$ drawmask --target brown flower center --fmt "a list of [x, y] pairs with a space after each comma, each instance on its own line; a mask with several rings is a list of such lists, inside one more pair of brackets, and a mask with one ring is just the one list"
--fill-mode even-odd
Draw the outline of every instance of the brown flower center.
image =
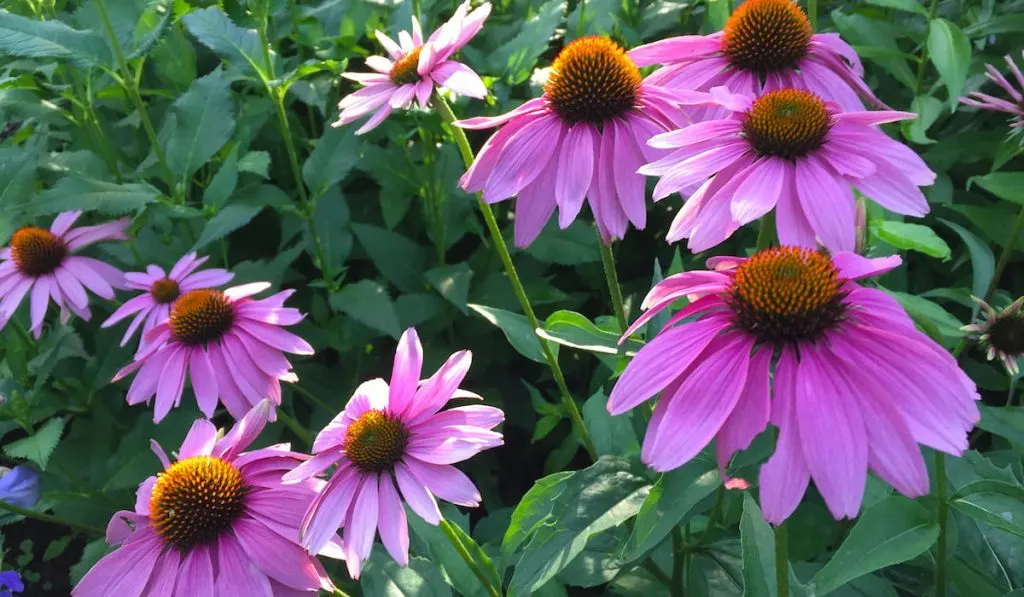
[[988, 328], [989, 340], [990, 345], [1001, 353], [1012, 356], [1019, 356], [1024, 355], [1024, 313], [1019, 312], [1012, 314], [1003, 314], [995, 318]]
[[575, 40], [565, 47], [555, 58], [550, 75], [545, 85], [545, 93], [552, 108], [562, 119], [571, 124], [582, 121], [599, 124], [634, 109], [642, 78], [639, 70], [622, 47], [608, 38], [599, 36], [590, 36]]
[[240, 472], [234, 465], [218, 458], [203, 456], [197, 456], [179, 461], [159, 475], [150, 499], [150, 523], [158, 535], [166, 542], [183, 551], [212, 542], [234, 522], [245, 510], [245, 497], [248, 490]]
[[401, 421], [380, 410], [369, 410], [349, 425], [343, 443], [347, 458], [360, 470], [366, 472], [379, 472], [391, 469], [403, 456], [409, 435], [407, 430]]
[[792, 247], [766, 248], [737, 267], [728, 301], [735, 314], [735, 322], [763, 342], [781, 343], [815, 339], [841, 319], [845, 312], [838, 269], [826, 255], [804, 248]]
[[69, 252], [64, 241], [46, 229], [31, 226], [17, 230], [12, 236], [10, 243], [12, 257], [21, 273], [28, 276], [39, 276], [51, 273], [60, 266]]
[[179, 297], [180, 291], [178, 284], [172, 279], [165, 277], [155, 282], [151, 285], [150, 292], [156, 302], [162, 304], [172, 303]]
[[191, 291], [179, 297], [172, 306], [169, 318], [170, 330], [176, 339], [186, 344], [199, 345], [208, 343], [218, 339], [231, 328], [234, 321], [234, 310], [222, 291], [204, 289]]
[[733, 12], [724, 27], [723, 50], [733, 67], [759, 73], [793, 69], [797, 67], [799, 61], [807, 54], [812, 35], [811, 24], [802, 10], [792, 0], [747, 0]]
[[416, 83], [422, 79], [417, 71], [422, 46], [416, 48], [395, 62], [389, 73], [389, 77], [395, 85], [402, 85]]
[[743, 133], [756, 151], [764, 155], [793, 159], [799, 158], [821, 147], [831, 127], [831, 115], [820, 98], [809, 92], [797, 89], [784, 89], [766, 93], [754, 102], [743, 125]]

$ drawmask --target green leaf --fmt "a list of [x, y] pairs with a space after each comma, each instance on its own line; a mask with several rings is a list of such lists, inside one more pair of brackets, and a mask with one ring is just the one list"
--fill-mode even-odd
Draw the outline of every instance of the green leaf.
[[954, 316], [938, 304], [927, 299], [914, 295], [895, 291], [887, 290], [893, 297], [897, 299], [912, 318], [927, 332], [931, 335], [947, 339], [958, 339], [964, 335], [960, 329], [963, 324]]
[[373, 550], [370, 560], [365, 563], [360, 582], [364, 595], [371, 595], [375, 597], [449, 597], [453, 594], [434, 564], [426, 559], [414, 556], [410, 558], [408, 567], [400, 567], [382, 548], [378, 547]]
[[778, 594], [775, 579], [775, 561], [774, 533], [764, 518], [760, 509], [749, 492], [744, 492], [742, 517], [740, 523], [740, 533], [742, 549], [743, 597], [774, 597]]
[[[170, 30], [170, 26], [175, 15], [171, 1], [161, 2], [159, 0], [153, 3], [151, 10], [154, 14], [159, 15], [159, 19], [138, 43], [130, 51], [126, 53], [125, 60], [131, 61], [146, 55], [161, 41], [166, 33]], [[148, 18], [144, 15], [142, 20], [144, 21]]]
[[247, 172], [258, 175], [264, 179], [268, 179], [271, 160], [270, 152], [264, 151], [250, 151], [238, 161], [238, 169], [243, 172]]
[[66, 421], [62, 418], [55, 417], [49, 419], [32, 435], [4, 445], [3, 450], [6, 455], [12, 458], [20, 458], [27, 459], [38, 465], [41, 470], [46, 470], [48, 462], [61, 437]]
[[948, 91], [951, 111], [956, 111], [971, 62], [971, 48], [969, 39], [956, 25], [942, 18], [935, 18], [930, 23], [927, 44], [930, 59], [935, 66]]
[[57, 20], [36, 20], [11, 13], [5, 10], [0, 10], [0, 52], [9, 56], [64, 59], [84, 67], [109, 65], [113, 63], [112, 54], [103, 39], [92, 31], [80, 31], [72, 28]]
[[237, 148], [234, 148], [204, 190], [203, 197], [203, 205], [208, 208], [219, 209], [225, 205], [237, 186], [239, 175]]
[[607, 455], [628, 456], [638, 454], [640, 447], [629, 416], [611, 416], [606, 407], [608, 398], [602, 391], [598, 391], [585, 402], [582, 411], [585, 425], [589, 432], [599, 455]]
[[932, 144], [936, 141], [927, 136], [927, 131], [935, 122], [941, 113], [943, 105], [941, 101], [931, 96], [921, 96], [914, 98], [910, 109], [918, 115], [915, 119], [901, 122], [901, 129], [905, 137], [914, 143], [921, 144]]
[[501, 546], [502, 569], [507, 568], [519, 548], [528, 538], [534, 528], [549, 519], [555, 502], [569, 487], [577, 471], [566, 471], [546, 476], [536, 481], [522, 498], [513, 512]]
[[526, 252], [533, 257], [543, 262], [569, 266], [600, 261], [600, 255], [597, 234], [592, 227], [582, 222], [575, 222], [565, 229], [549, 226], [529, 247]]
[[545, 322], [543, 328], [537, 330], [537, 334], [553, 342], [589, 352], [633, 356], [642, 345], [634, 340], [628, 340], [621, 345], [618, 344], [619, 335], [599, 328], [583, 315], [572, 311], [560, 310], [549, 316]]
[[501, 73], [506, 80], [513, 84], [522, 83], [528, 79], [539, 57], [547, 50], [549, 43], [557, 28], [564, 20], [566, 8], [565, 0], [549, 0], [540, 5], [536, 12], [523, 21], [519, 32], [488, 57], [489, 72]]
[[[499, 328], [509, 342], [522, 356], [539, 363], [547, 363], [541, 348], [540, 340], [524, 315], [496, 308], [475, 304], [469, 304], [468, 307], [480, 316]], [[556, 350], [557, 346], [552, 346], [552, 350]]]
[[222, 209], [207, 222], [200, 237], [192, 249], [197, 250], [224, 237], [247, 224], [263, 209], [263, 205], [239, 202], [235, 202], [228, 205]]
[[[602, 456], [593, 466], [561, 479], [565, 487], [556, 500], [547, 504], [547, 514], [526, 531], [529, 538], [516, 565], [508, 590], [509, 597], [531, 594], [549, 581], [582, 552], [591, 536], [618, 525], [635, 515], [649, 489], [643, 478], [633, 473], [627, 460]], [[525, 497], [515, 511], [525, 508], [533, 512], [535, 506], [527, 504]]]
[[317, 141], [313, 150], [303, 165], [302, 171], [304, 180], [314, 196], [320, 195], [329, 187], [342, 181], [360, 159], [362, 142], [354, 133], [355, 127], [345, 127], [327, 127], [324, 133]]
[[812, 579], [808, 586], [808, 592], [823, 595], [838, 588], [855, 579], [879, 569], [912, 559], [928, 550], [937, 541], [939, 528], [931, 512], [921, 505], [901, 496], [891, 496], [865, 511], [850, 531], [849, 535], [830, 560]]
[[188, 181], [195, 172], [215, 155], [231, 137], [235, 127], [234, 108], [229, 83], [222, 69], [217, 69], [197, 80], [172, 105], [160, 135], [161, 139], [167, 138], [165, 150], [167, 164], [173, 174], [182, 182]]
[[986, 21], [972, 24], [963, 31], [972, 38], [985, 37], [1005, 33], [1024, 32], [1024, 13], [1017, 12], [1000, 15]]
[[959, 488], [950, 498], [950, 506], [979, 521], [998, 529], [1003, 530], [1024, 538], [1024, 488], [1019, 485], [996, 479], [984, 479], [969, 483]]
[[866, 0], [871, 4], [887, 8], [891, 8], [902, 11], [915, 13], [927, 16], [928, 12], [924, 5], [914, 0]]
[[981, 420], [977, 423], [977, 427], [984, 430], [1001, 436], [1020, 446], [1024, 446], [1024, 407], [994, 407], [984, 404], [978, 404], [981, 412]]
[[651, 490], [644, 502], [636, 519], [632, 533], [624, 547], [624, 558], [629, 561], [638, 560], [664, 540], [675, 527], [689, 519], [698, 504], [722, 486], [716, 463], [710, 456], [702, 453], [682, 467], [662, 475]]
[[917, 251], [933, 257], [939, 258], [945, 261], [949, 259], [951, 250], [947, 243], [941, 238], [929, 227], [924, 225], [888, 220], [873, 220], [870, 225], [870, 230], [873, 235], [899, 249]]
[[862, 14], [847, 14], [837, 9], [831, 12], [832, 19], [844, 39], [853, 44], [858, 51], [870, 49], [884, 49], [886, 53], [879, 54], [864, 52], [865, 56], [886, 70], [907, 88], [914, 89], [916, 76], [904, 58], [897, 41], [903, 31], [899, 26], [888, 21], [871, 18]]
[[113, 549], [106, 542], [105, 538], [100, 538], [86, 544], [79, 562], [70, 567], [70, 576], [72, 583], [76, 585], [87, 572], [104, 556]]
[[45, 191], [26, 205], [28, 215], [47, 215], [72, 210], [94, 211], [111, 215], [119, 215], [137, 211], [156, 200], [160, 195], [159, 191], [147, 183], [132, 183], [120, 184], [96, 180], [78, 175], [71, 175], [62, 179], [53, 187]]
[[972, 295], [983, 298], [987, 292], [995, 267], [995, 259], [990, 246], [973, 233], [960, 225], [939, 217], [938, 221], [948, 227], [959, 235], [967, 247], [972, 264]]
[[975, 183], [999, 198], [1020, 205], [1024, 205], [1024, 172], [994, 172], [983, 176], [975, 176], [970, 179], [970, 183]]
[[454, 265], [449, 265], [428, 270], [424, 275], [427, 280], [441, 295], [464, 313], [468, 313], [467, 306], [470, 283], [473, 276], [473, 271], [465, 261]]
[[[350, 254], [353, 244], [353, 236], [350, 224], [350, 211], [348, 205], [339, 188], [332, 188], [317, 199], [314, 215], [314, 225], [325, 259], [329, 262], [332, 273], [336, 273], [344, 267], [344, 263]], [[315, 241], [311, 240], [307, 243], [312, 251], [315, 245]], [[315, 256], [315, 249], [311, 254]]]
[[355, 283], [346, 285], [340, 292], [330, 297], [330, 302], [333, 307], [365, 325], [389, 335], [397, 339], [401, 334], [401, 329], [396, 311], [391, 299], [386, 290], [377, 282], [370, 280], [363, 280]]
[[413, 292], [422, 289], [422, 276], [427, 259], [427, 252], [424, 247], [396, 233], [370, 225], [353, 223], [351, 227], [357, 239], [381, 274], [398, 288], [407, 292]]
[[[409, 527], [415, 537], [421, 540], [425, 545], [425, 549], [416, 550], [429, 558], [433, 564], [439, 568], [450, 585], [461, 595], [468, 597], [487, 597], [486, 592], [473, 572], [449, 540], [441, 527], [429, 524], [413, 513], [408, 518]], [[501, 586], [497, 569], [492, 561], [475, 540], [470, 537], [459, 524], [464, 517], [453, 506], [441, 505], [442, 515], [481, 568], [486, 570], [495, 586]]]
[[218, 6], [191, 11], [181, 19], [190, 33], [201, 43], [223, 58], [229, 61], [242, 72], [264, 78], [268, 70], [262, 55], [258, 33], [254, 30], [238, 27]]

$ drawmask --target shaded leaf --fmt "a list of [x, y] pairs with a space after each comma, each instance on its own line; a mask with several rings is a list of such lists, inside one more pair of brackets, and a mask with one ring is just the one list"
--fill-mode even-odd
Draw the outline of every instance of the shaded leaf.
[[379, 284], [371, 280], [363, 280], [346, 286], [340, 292], [330, 297], [330, 302], [333, 307], [365, 325], [389, 335], [397, 339], [401, 334], [401, 329], [396, 311], [391, 299], [386, 290]]
[[11, 13], [5, 10], [0, 10], [0, 51], [7, 55], [23, 57], [65, 59], [84, 67], [108, 65], [113, 64], [113, 56], [103, 39], [92, 31], [78, 31], [57, 20], [36, 20]]
[[936, 18], [930, 21], [927, 45], [930, 59], [935, 66], [948, 91], [951, 110], [955, 110], [958, 105], [960, 96], [969, 70], [971, 59], [971, 46], [968, 38], [956, 25], [942, 18]]
[[2, 449], [6, 455], [12, 458], [20, 458], [29, 460], [37, 465], [41, 470], [46, 470], [49, 460], [61, 437], [66, 422], [64, 418], [54, 417], [49, 419], [30, 436], [5, 444]]
[[[538, 363], [546, 363], [540, 344], [540, 340], [530, 325], [528, 319], [523, 315], [501, 309], [474, 304], [468, 304], [469, 308], [489, 322], [501, 329], [509, 343], [523, 356]], [[552, 347], [553, 350], [558, 347]]]
[[96, 180], [73, 174], [62, 179], [53, 187], [43, 192], [26, 206], [29, 215], [39, 215], [52, 214], [72, 210], [94, 211], [111, 215], [120, 215], [136, 211], [157, 200], [160, 195], [159, 191], [147, 183], [131, 183], [121, 184]]

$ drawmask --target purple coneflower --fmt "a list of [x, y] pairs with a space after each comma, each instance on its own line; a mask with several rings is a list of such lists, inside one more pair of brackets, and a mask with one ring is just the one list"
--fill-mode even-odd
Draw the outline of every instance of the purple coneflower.
[[988, 360], [999, 359], [1011, 376], [1017, 376], [1020, 371], [1018, 362], [1024, 355], [1024, 297], [1020, 297], [1010, 305], [1001, 311], [997, 311], [986, 302], [976, 297], [971, 298], [980, 305], [984, 319], [982, 321], [965, 326], [962, 329], [971, 333], [972, 338], [984, 349]]
[[345, 560], [351, 576], [358, 579], [362, 563], [368, 558], [378, 530], [384, 547], [401, 567], [408, 564], [409, 536], [403, 502], [427, 522], [436, 526], [442, 518], [435, 498], [468, 507], [478, 507], [481, 497], [471, 479], [452, 465], [469, 458], [483, 450], [502, 445], [502, 434], [491, 430], [505, 419], [502, 410], [481, 404], [441, 410], [452, 398], [476, 398], [480, 396], [458, 389], [472, 362], [469, 350], [456, 353], [430, 378], [421, 382], [422, 348], [414, 328], [405, 331], [397, 347], [390, 385], [380, 378], [360, 384], [344, 410], [319, 433], [311, 449], [315, 456], [284, 476], [286, 482], [308, 479], [336, 465], [335, 470], [322, 494], [313, 502], [302, 524], [302, 543], [313, 553], [319, 552], [340, 527], [344, 529]]
[[[207, 261], [208, 257], [197, 257], [196, 253], [189, 253], [178, 260], [169, 273], [157, 265], [149, 265], [146, 272], [131, 272], [125, 274], [125, 288], [144, 292], [127, 301], [112, 314], [100, 327], [109, 327], [134, 314], [136, 315], [122, 338], [121, 346], [125, 345], [142, 325], [141, 337], [158, 325], [167, 321], [174, 301], [182, 294], [193, 290], [213, 288], [227, 284], [235, 275], [223, 269], [212, 269], [200, 272], [194, 271]], [[139, 347], [140, 351], [146, 344], [141, 342]]]
[[467, 66], [450, 58], [480, 31], [492, 7], [486, 2], [470, 13], [470, 3], [466, 1], [458, 7], [454, 15], [425, 41], [418, 20], [413, 16], [411, 36], [407, 31], [400, 32], [398, 44], [381, 31], [376, 31], [376, 37], [391, 57], [373, 56], [366, 59], [366, 64], [377, 73], [342, 73], [343, 77], [361, 84], [363, 88], [343, 98], [339, 104], [340, 117], [332, 126], [341, 126], [352, 122], [370, 113], [375, 112], [355, 134], [363, 134], [378, 126], [394, 109], [408, 107], [415, 98], [423, 108], [427, 107], [435, 84], [457, 94], [480, 99], [486, 97], [486, 87], [478, 75]]
[[[333, 590], [333, 586], [321, 564], [298, 544], [298, 528], [304, 511], [324, 484], [314, 478], [299, 484], [282, 484], [281, 475], [307, 456], [291, 452], [287, 443], [248, 452], [241, 452], [261, 433], [273, 408], [265, 401], [250, 410], [223, 438], [208, 420], [196, 420], [172, 462], [155, 440], [151, 446], [164, 467], [163, 472], [144, 481], [139, 487], [134, 511], [117, 511], [107, 527], [107, 543], [121, 546], [95, 564], [72, 591], [72, 597], [150, 597], [189, 596], [224, 597], [316, 597], [320, 589]], [[331, 557], [341, 557], [340, 541], [335, 537], [322, 554]]]
[[0, 251], [0, 330], [4, 327], [14, 314], [24, 297], [31, 291], [30, 300], [31, 330], [36, 338], [40, 337], [45, 314], [51, 298], [64, 315], [68, 309], [86, 321], [91, 317], [86, 290], [108, 300], [114, 299], [114, 289], [123, 286], [123, 273], [112, 266], [96, 259], [74, 254], [79, 250], [94, 243], [113, 240], [126, 240], [129, 220], [125, 218], [95, 226], [71, 227], [82, 214], [81, 210], [62, 213], [55, 218], [49, 230], [33, 226], [21, 228], [12, 235], [9, 246]]
[[687, 297], [694, 301], [677, 313], [656, 337], [638, 351], [613, 388], [607, 407], [612, 414], [620, 415], [660, 392], [642, 447], [642, 461], [659, 472], [681, 467], [715, 438], [718, 465], [725, 470], [735, 452], [746, 448], [770, 421], [780, 430], [775, 453], [760, 470], [760, 495], [766, 520], [780, 524], [795, 510], [812, 478], [835, 519], [858, 516], [869, 468], [905, 496], [916, 497], [929, 493], [927, 470], [918, 443], [958, 456], [968, 447], [967, 433], [979, 419], [976, 385], [958, 367], [954, 358], [919, 331], [897, 301], [881, 290], [859, 286], [857, 279], [879, 275], [901, 264], [899, 256], [869, 259], [847, 251], [830, 257], [798, 246], [766, 249], [749, 258], [721, 257], [708, 261], [714, 271], [692, 271], [668, 277], [653, 288], [642, 305], [646, 312], [630, 327], [625, 337], [677, 300]]
[[260, 300], [248, 298], [271, 287], [269, 283], [250, 283], [221, 291], [208, 289], [192, 290], [180, 296], [172, 305], [167, 322], [158, 325], [145, 335], [146, 346], [135, 355], [133, 362], [116, 373], [114, 381], [138, 371], [127, 394], [128, 404], [138, 404], [155, 396], [154, 420], [160, 422], [180, 401], [186, 379], [190, 380], [200, 411], [212, 418], [219, 399], [235, 419], [239, 418], [266, 397], [276, 406], [281, 402], [280, 381], [294, 382], [298, 379], [284, 353], [313, 355], [313, 348], [301, 338], [280, 328], [299, 323], [305, 316], [296, 309], [284, 307], [284, 302], [295, 290], [286, 290]]
[[883, 207], [903, 215], [924, 216], [930, 208], [919, 186], [932, 184], [936, 176], [913, 150], [885, 135], [876, 125], [917, 117], [912, 113], [891, 111], [845, 112], [805, 90], [789, 89], [771, 91], [758, 98], [734, 94], [717, 87], [695, 103], [718, 105], [732, 113], [728, 118], [706, 121], [651, 138], [651, 146], [672, 150], [668, 156], [639, 168], [642, 173], [660, 177], [653, 195], [657, 201], [676, 191], [690, 196], [674, 220], [666, 237], [671, 243], [687, 237], [690, 251], [700, 252], [723, 242], [742, 225], [757, 220], [775, 208], [777, 233], [781, 244], [813, 248], [820, 243], [833, 252], [854, 250], [856, 242], [854, 187]]
[[969, 97], [963, 97], [959, 98], [962, 103], [985, 110], [1002, 112], [1012, 115], [1011, 128], [1018, 129], [1024, 127], [1024, 75], [1009, 54], [1004, 58], [1020, 89], [1015, 88], [997, 69], [990, 64], [986, 64], [986, 76], [1009, 94], [1012, 101], [1002, 99], [977, 91], [969, 93]]

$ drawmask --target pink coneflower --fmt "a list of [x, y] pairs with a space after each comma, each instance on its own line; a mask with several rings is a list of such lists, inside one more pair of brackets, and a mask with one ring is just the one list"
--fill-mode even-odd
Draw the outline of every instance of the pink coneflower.
[[662, 40], [633, 49], [629, 56], [640, 66], [665, 65], [649, 77], [650, 83], [670, 88], [703, 91], [722, 85], [732, 92], [758, 96], [762, 91], [785, 88], [806, 89], [851, 111], [864, 109], [860, 97], [878, 106], [885, 107], [862, 80], [864, 71], [856, 52], [836, 34], [813, 34], [810, 22], [802, 10], [792, 0], [747, 0], [738, 7], [726, 22], [723, 31], [708, 35], [689, 35]]
[[642, 460], [659, 472], [681, 467], [715, 438], [718, 464], [724, 470], [734, 453], [745, 448], [771, 422], [780, 429], [776, 451], [760, 471], [762, 509], [768, 521], [778, 524], [794, 512], [812, 478], [834, 517], [855, 517], [860, 507], [868, 469], [909, 497], [924, 495], [929, 489], [926, 467], [917, 443], [959, 456], [968, 446], [967, 433], [979, 419], [976, 388], [950, 355], [919, 331], [897, 302], [881, 290], [860, 286], [855, 280], [883, 273], [901, 264], [898, 256], [870, 260], [847, 251], [831, 258], [805, 248], [785, 247], [764, 250], [747, 259], [735, 257], [713, 258], [708, 264], [716, 270], [687, 272], [666, 278], [652, 289], [643, 303], [644, 313], [626, 333], [626, 337], [675, 301], [688, 296], [693, 302], [677, 313], [656, 337], [637, 352], [612, 390], [608, 405], [611, 414], [622, 414], [661, 391], [643, 443]]
[[167, 322], [158, 325], [145, 335], [146, 346], [136, 354], [132, 363], [118, 371], [113, 382], [138, 371], [127, 394], [129, 405], [147, 401], [155, 395], [154, 421], [160, 422], [171, 409], [179, 404], [187, 377], [190, 381], [200, 410], [209, 418], [213, 415], [219, 399], [235, 419], [242, 416], [254, 405], [268, 397], [275, 406], [281, 402], [280, 381], [298, 381], [284, 353], [310, 355], [315, 351], [301, 338], [280, 328], [299, 323], [304, 317], [297, 309], [284, 307], [284, 301], [295, 292], [287, 289], [261, 301], [248, 298], [271, 287], [269, 283], [250, 283], [221, 291], [209, 289], [191, 290], [173, 302]]
[[365, 63], [377, 73], [343, 73], [342, 77], [355, 81], [365, 87], [341, 99], [338, 107], [341, 111], [339, 118], [332, 126], [341, 126], [357, 120], [370, 113], [375, 112], [355, 134], [363, 134], [375, 128], [396, 108], [406, 108], [415, 98], [423, 109], [427, 107], [435, 84], [457, 94], [480, 99], [487, 96], [486, 87], [478, 75], [467, 66], [450, 58], [480, 31], [492, 7], [486, 2], [471, 12], [469, 0], [459, 6], [454, 15], [424, 42], [419, 22], [414, 15], [412, 22], [412, 34], [401, 30], [398, 44], [381, 31], [376, 31], [376, 37], [391, 57], [370, 56]]
[[629, 223], [642, 230], [646, 224], [645, 179], [636, 173], [638, 167], [665, 154], [646, 145], [652, 136], [678, 127], [682, 122], [675, 95], [685, 96], [683, 92], [669, 92], [643, 81], [637, 67], [613, 40], [597, 36], [581, 38], [564, 47], [555, 59], [542, 95], [501, 116], [473, 118], [456, 123], [464, 129], [482, 129], [503, 126], [484, 145], [470, 169], [461, 177], [460, 186], [470, 192], [482, 192], [485, 201], [492, 203], [516, 196], [515, 244], [524, 248], [535, 239], [557, 206], [560, 226], [565, 228], [575, 219], [587, 198], [604, 240], [623, 238]]
[[988, 360], [999, 359], [1011, 376], [1016, 376], [1021, 372], [1017, 362], [1024, 357], [1024, 297], [1020, 297], [1010, 305], [1001, 311], [997, 311], [986, 302], [976, 297], [971, 297], [981, 308], [983, 320], [963, 327], [962, 329], [971, 333], [972, 338], [984, 349]]
[[757, 99], [716, 88], [697, 103], [721, 106], [733, 114], [727, 119], [707, 121], [651, 138], [651, 146], [673, 150], [667, 157], [642, 167], [639, 172], [661, 177], [653, 193], [656, 201], [676, 192], [691, 194], [670, 227], [667, 238], [671, 243], [688, 237], [688, 247], [695, 252], [706, 250], [729, 238], [735, 230], [775, 209], [777, 231], [781, 244], [814, 248], [818, 242], [834, 252], [854, 250], [856, 241], [854, 188], [891, 211], [905, 215], [924, 216], [930, 209], [918, 186], [933, 184], [936, 176], [913, 150], [885, 135], [876, 125], [916, 117], [913, 113], [889, 111], [845, 112], [805, 90], [788, 89], [769, 92]]
[[458, 389], [472, 362], [469, 350], [456, 353], [431, 377], [421, 383], [422, 348], [414, 328], [402, 335], [396, 353], [390, 385], [380, 378], [360, 384], [344, 410], [319, 433], [312, 447], [315, 456], [284, 476], [286, 482], [308, 479], [336, 465], [333, 476], [307, 512], [302, 525], [302, 542], [312, 554], [319, 552], [340, 527], [344, 529], [345, 560], [352, 578], [359, 578], [362, 563], [368, 558], [378, 530], [384, 546], [399, 565], [407, 566], [409, 539], [403, 501], [429, 524], [438, 525], [441, 517], [435, 497], [470, 508], [478, 506], [481, 498], [472, 481], [452, 464], [468, 459], [482, 450], [502, 445], [502, 434], [491, 430], [505, 419], [501, 409], [476, 404], [440, 411], [453, 398], [476, 398], [480, 396]]
[[1013, 74], [1020, 89], [1015, 88], [997, 69], [990, 64], [986, 64], [986, 76], [1009, 94], [1013, 101], [1009, 101], [976, 91], [969, 94], [970, 97], [959, 97], [962, 103], [982, 109], [1007, 113], [1013, 116], [1010, 126], [1016, 129], [1024, 127], [1024, 75], [1009, 54], [1008, 55], [1004, 57], [1010, 70]]
[[[321, 489], [324, 482], [311, 479], [299, 484], [282, 485], [281, 476], [307, 456], [290, 452], [288, 443], [248, 452], [241, 452], [261, 433], [273, 408], [264, 401], [245, 415], [223, 438], [209, 420], [196, 420], [172, 462], [155, 440], [151, 446], [164, 467], [163, 472], [144, 481], [138, 489], [135, 511], [120, 511], [113, 516], [107, 528], [107, 543], [121, 547], [97, 562], [72, 591], [72, 597], [168, 597], [172, 595], [218, 597], [254, 596], [267, 597], [316, 596], [321, 588], [330, 591], [334, 588], [323, 567], [298, 544], [298, 530], [304, 511]], [[341, 557], [340, 541], [335, 537], [322, 555]]]
[[81, 249], [97, 242], [127, 239], [126, 229], [131, 221], [126, 218], [95, 226], [72, 228], [73, 223], [82, 215], [81, 211], [63, 212], [55, 218], [49, 230], [33, 226], [21, 228], [12, 235], [9, 246], [0, 251], [0, 330], [4, 327], [14, 314], [24, 297], [31, 291], [30, 302], [31, 330], [36, 338], [41, 337], [43, 321], [51, 298], [64, 315], [68, 309], [86, 321], [91, 317], [86, 290], [108, 300], [114, 299], [114, 289], [123, 286], [123, 273], [112, 266], [96, 259], [73, 254]]
[[[158, 325], [167, 321], [170, 313], [171, 306], [180, 295], [198, 289], [214, 288], [228, 283], [235, 275], [223, 269], [212, 269], [196, 273], [195, 270], [207, 261], [208, 257], [197, 257], [196, 253], [189, 253], [177, 261], [168, 274], [158, 265], [149, 265], [146, 272], [133, 272], [125, 274], [125, 288], [143, 291], [140, 295], [128, 300], [111, 315], [101, 326], [105, 328], [113, 325], [133, 314], [135, 317], [122, 338], [121, 346], [125, 345], [142, 324], [142, 336]], [[140, 351], [145, 345], [144, 341], [139, 346]]]

